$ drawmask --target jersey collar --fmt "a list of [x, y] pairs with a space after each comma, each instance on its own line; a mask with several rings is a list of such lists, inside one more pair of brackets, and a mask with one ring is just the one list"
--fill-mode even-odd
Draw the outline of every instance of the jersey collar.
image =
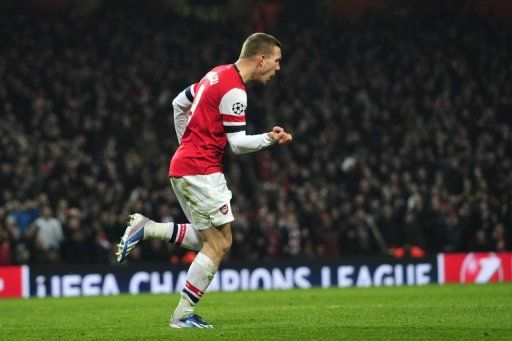
[[240, 72], [237, 66], [235, 65], [237, 64], [232, 64], [234, 68], [237, 72], [240, 78], [241, 83], [245, 86], [245, 84], [240, 74]]

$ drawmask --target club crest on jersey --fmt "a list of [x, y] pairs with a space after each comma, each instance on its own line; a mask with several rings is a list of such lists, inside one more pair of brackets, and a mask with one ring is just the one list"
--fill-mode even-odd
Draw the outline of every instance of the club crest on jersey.
[[223, 205], [220, 209], [220, 210], [223, 215], [226, 215], [227, 214], [229, 209], [227, 204]]
[[232, 110], [233, 114], [238, 115], [239, 115], [243, 114], [245, 110], [245, 106], [244, 104], [240, 102], [237, 102], [232, 105]]

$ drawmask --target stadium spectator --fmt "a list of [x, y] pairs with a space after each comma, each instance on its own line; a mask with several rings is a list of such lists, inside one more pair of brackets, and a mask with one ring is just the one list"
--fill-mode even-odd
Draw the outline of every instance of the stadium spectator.
[[48, 206], [42, 207], [41, 215], [34, 223], [36, 229], [36, 247], [41, 251], [42, 261], [54, 263], [60, 259], [60, 252], [61, 244], [64, 238], [61, 223], [56, 218], [52, 217], [52, 209]]

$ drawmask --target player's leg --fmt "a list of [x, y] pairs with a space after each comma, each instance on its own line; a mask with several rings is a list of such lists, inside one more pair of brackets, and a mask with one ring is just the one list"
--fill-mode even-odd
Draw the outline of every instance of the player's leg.
[[[196, 228], [191, 224], [177, 224], [172, 222], [164, 223], [155, 222], [144, 216], [138, 213], [131, 215], [125, 232], [118, 245], [117, 258], [117, 262], [123, 262], [134, 247], [143, 240], [152, 239], [161, 239], [166, 241], [195, 251], [199, 251], [203, 245], [202, 239]], [[192, 222], [193, 217], [183, 191], [186, 181], [180, 178], [170, 180], [172, 187], [181, 206], [188, 220]]]
[[[202, 248], [203, 244], [201, 236], [193, 224], [160, 223], [149, 220], [145, 226], [144, 240], [149, 239], [162, 239], [174, 244], [178, 245], [191, 250], [198, 251]], [[183, 192], [184, 181], [181, 178], [178, 185], [173, 179], [170, 179], [171, 186], [189, 222], [193, 222], [193, 216]]]
[[215, 173], [210, 175], [189, 177], [182, 179], [173, 179], [172, 182], [178, 197], [184, 198], [182, 206], [189, 210], [191, 220], [202, 236], [203, 246], [188, 271], [184, 288], [182, 292], [180, 301], [171, 319], [170, 326], [178, 328], [203, 327], [212, 327], [194, 313], [194, 308], [212, 280], [221, 261], [229, 250], [232, 242], [231, 223], [234, 219], [230, 205], [231, 193], [227, 187], [223, 173]]
[[230, 250], [232, 244], [232, 240], [231, 223], [227, 223], [217, 228], [211, 228], [204, 230], [200, 231], [203, 241], [204, 239], [203, 246], [200, 251], [200, 252], [209, 258], [216, 268], [219, 266], [222, 260]]
[[204, 244], [202, 248], [191, 265], [187, 274], [185, 286], [182, 292], [180, 301], [171, 319], [170, 326], [177, 328], [202, 327], [212, 327], [208, 323], [204, 322], [201, 318], [194, 314], [194, 308], [201, 298], [212, 280], [222, 260], [231, 247], [232, 241], [231, 226], [229, 222], [216, 228], [214, 227], [200, 231], [204, 242]]
[[144, 240], [151, 239], [160, 239], [168, 242], [191, 250], [198, 251], [202, 248], [203, 244], [200, 234], [197, 231], [192, 224], [186, 223], [180, 224], [171, 222], [165, 223], [159, 223], [149, 219], [144, 228]]
[[191, 250], [198, 251], [202, 248], [203, 244], [201, 237], [192, 224], [177, 224], [172, 222], [164, 223], [157, 223], [138, 213], [130, 215], [130, 220], [123, 236], [118, 246], [117, 257], [118, 262], [124, 261], [133, 248], [139, 243], [144, 240], [151, 239], [160, 239], [183, 247]]

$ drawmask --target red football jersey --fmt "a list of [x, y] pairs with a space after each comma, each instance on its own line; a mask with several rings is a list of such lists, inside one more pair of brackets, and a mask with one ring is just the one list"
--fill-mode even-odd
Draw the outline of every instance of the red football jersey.
[[179, 147], [170, 161], [169, 176], [205, 175], [223, 171], [221, 161], [227, 142], [226, 133], [235, 132], [246, 130], [245, 115], [245, 110], [247, 106], [247, 97], [244, 84], [238, 70], [234, 64], [216, 67], [206, 74], [200, 81], [189, 88], [186, 92], [187, 97], [192, 101], [188, 122]]

